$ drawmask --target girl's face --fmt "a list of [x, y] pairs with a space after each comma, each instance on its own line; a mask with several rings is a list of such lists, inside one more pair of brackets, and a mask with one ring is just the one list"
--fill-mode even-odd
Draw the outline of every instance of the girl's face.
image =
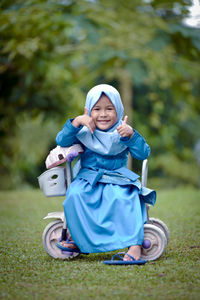
[[117, 121], [117, 114], [115, 108], [112, 103], [107, 96], [103, 94], [94, 106], [91, 111], [91, 116], [95, 123], [96, 127], [97, 127], [101, 130], [106, 130], [112, 127]]

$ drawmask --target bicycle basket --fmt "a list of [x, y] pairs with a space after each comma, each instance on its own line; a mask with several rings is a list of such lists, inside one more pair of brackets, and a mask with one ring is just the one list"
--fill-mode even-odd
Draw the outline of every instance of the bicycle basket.
[[45, 196], [49, 197], [58, 196], [64, 196], [66, 193], [66, 182], [65, 167], [55, 167], [53, 168], [48, 170], [41, 174], [38, 178], [40, 189], [44, 192]]

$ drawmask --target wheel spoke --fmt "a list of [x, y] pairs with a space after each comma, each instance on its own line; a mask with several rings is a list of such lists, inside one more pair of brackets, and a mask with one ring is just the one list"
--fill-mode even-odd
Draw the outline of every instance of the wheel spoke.
[[60, 238], [60, 231], [58, 230], [55, 231], [55, 230], [51, 233], [50, 237], [50, 241], [57, 240]]
[[151, 235], [150, 242], [151, 240], [151, 245], [154, 246], [158, 246], [158, 239], [153, 235]]
[[152, 248], [154, 246], [158, 246], [158, 242], [157, 241], [153, 241], [155, 242], [152, 242]]
[[142, 248], [142, 253], [143, 255], [147, 255], [149, 250], [150, 249], [146, 249]]

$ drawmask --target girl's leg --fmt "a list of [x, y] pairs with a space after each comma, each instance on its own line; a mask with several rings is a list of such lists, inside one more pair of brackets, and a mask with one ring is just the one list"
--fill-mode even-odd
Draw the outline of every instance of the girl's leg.
[[[129, 248], [129, 249], [127, 253], [133, 257], [134, 257], [135, 260], [139, 260], [141, 255], [141, 246], [139, 245], [134, 245], [130, 247]], [[129, 261], [132, 259], [127, 255], [125, 255], [124, 258], [125, 261]]]
[[67, 234], [67, 240], [70, 242], [62, 241], [60, 242], [60, 246], [61, 245], [64, 247], [72, 249], [78, 249], [77, 245], [75, 244], [73, 240], [69, 231], [69, 228]]

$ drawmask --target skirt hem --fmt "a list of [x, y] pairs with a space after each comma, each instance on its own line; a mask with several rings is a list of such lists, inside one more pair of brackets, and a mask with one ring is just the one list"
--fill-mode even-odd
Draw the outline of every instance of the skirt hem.
[[102, 247], [96, 248], [90, 249], [90, 250], [83, 247], [79, 247], [81, 251], [81, 252], [88, 253], [98, 253], [109, 252], [122, 249], [130, 247], [135, 245], [139, 245], [141, 246], [143, 242], [143, 240], [140, 240], [136, 242], [135, 241], [133, 242], [128, 242], [121, 244], [117, 246], [115, 246], [117, 245], [108, 247], [100, 248]]

